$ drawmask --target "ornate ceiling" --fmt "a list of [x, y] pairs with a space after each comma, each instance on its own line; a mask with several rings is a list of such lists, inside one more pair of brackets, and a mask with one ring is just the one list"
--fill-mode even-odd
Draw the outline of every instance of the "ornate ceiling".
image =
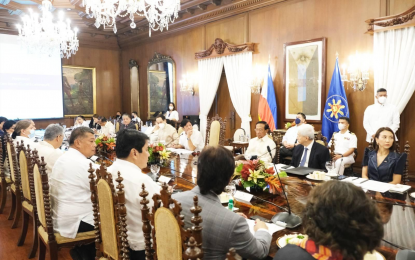
[[[285, 1], [287, 0], [181, 0], [181, 10], [179, 13], [179, 17], [173, 24], [169, 24], [169, 30], [161, 32], [152, 32], [152, 38], [149, 37], [147, 20], [139, 16], [135, 17], [136, 28], [131, 30], [128, 16], [124, 18], [119, 17], [117, 21], [117, 34], [114, 34], [112, 27], [98, 28], [94, 27], [94, 19], [88, 17], [82, 4], [82, 0], [55, 0], [51, 2], [56, 12], [60, 10], [65, 10], [65, 16], [71, 20], [72, 26], [79, 29], [78, 37], [80, 42], [80, 46], [111, 49], [119, 49], [166, 35], [182, 30], [197, 26], [213, 21], [276, 3]], [[18, 0], [0, 0], [0, 33], [11, 34], [17, 34], [16, 24], [21, 22], [20, 16], [25, 13], [31, 8], [35, 11], [40, 11], [37, 7], [41, 5], [42, 0], [32, 0], [28, 1]]]

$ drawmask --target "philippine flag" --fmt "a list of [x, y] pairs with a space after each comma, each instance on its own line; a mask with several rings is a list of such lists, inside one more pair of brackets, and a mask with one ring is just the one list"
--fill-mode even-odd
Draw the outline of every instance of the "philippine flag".
[[259, 121], [264, 121], [268, 123], [271, 131], [277, 129], [277, 106], [275, 93], [272, 79], [270, 70], [270, 66], [268, 63], [268, 72], [261, 93], [258, 110]]

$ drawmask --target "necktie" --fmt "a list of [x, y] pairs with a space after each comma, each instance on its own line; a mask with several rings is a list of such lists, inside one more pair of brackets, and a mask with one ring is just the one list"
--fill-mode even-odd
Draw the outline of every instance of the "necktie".
[[305, 148], [304, 155], [301, 161], [299, 166], [301, 167], [304, 166], [304, 165], [306, 161], [308, 148]]

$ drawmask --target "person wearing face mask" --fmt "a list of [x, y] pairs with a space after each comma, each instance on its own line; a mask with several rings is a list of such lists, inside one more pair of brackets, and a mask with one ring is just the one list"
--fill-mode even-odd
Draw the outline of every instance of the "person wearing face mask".
[[25, 147], [29, 144], [31, 149], [32, 149], [37, 147], [37, 143], [34, 142], [33, 139], [35, 136], [35, 129], [36, 129], [32, 120], [22, 120], [18, 122], [17, 123], [15, 129], [11, 137], [15, 140], [13, 141], [15, 148], [19, 142], [19, 146], [22, 139], [24, 142]]
[[177, 111], [176, 112], [175, 104], [172, 102], [170, 102], [169, 105], [169, 111], [166, 112], [165, 117], [167, 119], [174, 121], [179, 121], [179, 115]]
[[138, 113], [135, 111], [133, 112], [132, 113], [132, 120], [135, 124], [139, 124], [141, 123], [141, 119], [138, 117]]
[[282, 141], [283, 146], [280, 149], [280, 162], [282, 158], [292, 156], [294, 147], [298, 144], [297, 139], [297, 137], [298, 127], [302, 125], [302, 124], [306, 124], [306, 117], [304, 113], [299, 112], [296, 117], [295, 121], [296, 125], [288, 129], [283, 138]]
[[375, 134], [379, 128], [384, 127], [388, 127], [393, 130], [394, 134], [399, 129], [400, 121], [400, 114], [398, 109], [394, 105], [386, 103], [387, 97], [387, 89], [381, 88], [377, 90], [376, 100], [375, 104], [368, 106], [364, 112], [364, 116], [363, 125], [367, 133], [366, 141], [371, 142], [375, 138]]
[[[130, 260], [145, 260], [145, 250], [144, 235], [142, 229], [143, 227], [141, 211], [139, 206], [141, 199], [139, 195], [143, 183], [146, 190], [149, 194], [148, 198], [152, 198], [154, 194], [160, 194], [160, 186], [155, 183], [148, 175], [142, 173], [141, 169], [146, 168], [149, 155], [148, 151], [149, 139], [147, 135], [136, 130], [127, 129], [119, 131], [117, 135], [117, 142], [115, 150], [117, 158], [115, 162], [108, 168], [108, 172], [112, 174], [115, 184], [119, 172], [123, 179], [123, 183], [126, 201], [125, 205], [127, 210], [128, 242], [130, 249]], [[150, 200], [150, 209], [154, 202]]]
[[179, 136], [175, 128], [169, 124], [168, 125], [165, 118], [163, 115], [159, 115], [156, 119], [157, 127], [159, 128], [158, 133], [157, 142], [159, 142], [164, 141], [164, 145], [165, 144], [169, 147], [173, 147], [179, 143]]
[[392, 129], [388, 127], [382, 127], [377, 130], [373, 144], [373, 149], [372, 151], [367, 148], [365, 150], [362, 166], [362, 178], [393, 184], [400, 184], [402, 176], [405, 167], [407, 155], [406, 153], [399, 154], [395, 152], [396, 148], [395, 135]]
[[[94, 230], [94, 222], [91, 198], [89, 172], [91, 162], [94, 169], [99, 167], [88, 159], [96, 153], [96, 149], [95, 138], [93, 130], [88, 127], [81, 126], [72, 131], [69, 142], [69, 150], [59, 157], [49, 175], [50, 195], [53, 215], [52, 215], [54, 226], [54, 232], [58, 232], [61, 236], [69, 238], [77, 238], [77, 234]], [[76, 247], [70, 250], [70, 254], [73, 259], [94, 259], [95, 256], [94, 243], [78, 247]]]
[[[338, 127], [340, 131], [333, 134], [335, 148], [334, 152], [335, 154], [333, 158], [332, 158], [335, 163], [335, 167], [340, 175], [343, 175], [344, 171], [344, 165], [349, 165], [355, 163], [354, 156], [354, 149], [357, 148], [357, 138], [355, 134], [349, 131], [349, 127], [350, 121], [348, 117], [340, 117], [338, 123]], [[330, 140], [328, 146], [330, 150], [332, 144], [332, 140]]]

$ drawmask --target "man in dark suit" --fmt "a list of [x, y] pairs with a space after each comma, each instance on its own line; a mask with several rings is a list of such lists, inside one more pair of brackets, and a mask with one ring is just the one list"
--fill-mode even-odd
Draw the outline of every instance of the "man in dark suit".
[[297, 141], [300, 145], [296, 146], [293, 151], [293, 155], [291, 163], [291, 166], [297, 167], [301, 166], [310, 168], [321, 169], [325, 169], [325, 163], [331, 160], [330, 155], [328, 148], [314, 141], [314, 127], [307, 124], [305, 124], [298, 127]]

